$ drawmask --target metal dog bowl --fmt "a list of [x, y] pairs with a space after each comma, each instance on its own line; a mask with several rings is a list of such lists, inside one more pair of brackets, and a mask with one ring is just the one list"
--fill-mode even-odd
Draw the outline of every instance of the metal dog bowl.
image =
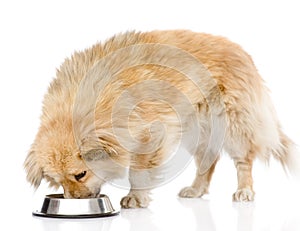
[[109, 199], [106, 195], [102, 194], [98, 198], [76, 199], [65, 199], [63, 194], [52, 194], [46, 196], [43, 203], [42, 207], [40, 211], [34, 211], [32, 215], [44, 217], [61, 218], [90, 218], [103, 217], [116, 215], [120, 212], [114, 210], [111, 203]]

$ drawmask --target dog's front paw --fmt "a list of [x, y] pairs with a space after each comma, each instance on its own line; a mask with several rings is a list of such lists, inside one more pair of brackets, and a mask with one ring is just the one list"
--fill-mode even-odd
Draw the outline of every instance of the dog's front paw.
[[244, 202], [253, 201], [254, 199], [254, 195], [255, 195], [254, 191], [248, 188], [244, 188], [242, 189], [238, 189], [233, 195], [233, 201], [240, 202]]
[[180, 196], [178, 197], [189, 198], [195, 198], [200, 197], [209, 192], [208, 191], [206, 188], [197, 189], [193, 187], [186, 187], [184, 188], [180, 191], [178, 195]]
[[125, 209], [134, 208], [147, 208], [151, 200], [147, 192], [139, 192], [137, 191], [133, 192], [131, 191], [127, 196], [123, 197], [120, 203], [122, 208], [127, 208]]

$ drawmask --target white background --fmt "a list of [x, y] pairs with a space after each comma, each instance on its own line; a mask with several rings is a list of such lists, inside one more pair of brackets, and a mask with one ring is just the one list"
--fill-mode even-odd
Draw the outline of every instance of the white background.
[[[218, 165], [211, 185], [210, 194], [203, 199], [178, 199], [176, 195], [180, 188], [191, 183], [194, 173], [192, 164], [177, 179], [153, 192], [153, 201], [149, 209], [131, 210], [122, 210], [121, 215], [111, 218], [78, 221], [39, 219], [31, 216], [31, 211], [40, 205], [40, 201], [44, 195], [52, 192], [44, 184], [35, 192], [26, 182], [22, 164], [38, 129], [43, 97], [49, 83], [55, 75], [55, 71], [67, 56], [71, 55], [74, 50], [83, 50], [98, 41], [102, 41], [116, 33], [134, 29], [143, 31], [155, 29], [188, 29], [225, 36], [238, 43], [251, 54], [259, 71], [265, 80], [269, 88], [283, 127], [286, 132], [296, 143], [300, 144], [299, 103], [300, 62], [299, 4], [296, 0], [266, 1], [215, 1], [194, 1], [190, 0], [180, 1], [94, 1], [87, 0], [83, 1], [55, 1], [12, 0], [0, 2], [0, 103], [1, 107], [0, 132], [1, 143], [0, 180], [1, 184], [0, 211], [0, 229], [14, 230], [18, 227], [29, 230], [160, 230], [300, 230], [300, 215], [299, 184], [288, 179], [278, 163], [272, 160], [269, 168], [256, 161], [253, 172], [255, 190], [257, 194], [255, 203], [237, 204], [231, 202], [231, 196], [236, 188], [235, 170], [231, 161], [225, 154]], [[103, 189], [110, 197], [115, 207], [119, 208], [119, 200], [127, 191], [110, 186]]]

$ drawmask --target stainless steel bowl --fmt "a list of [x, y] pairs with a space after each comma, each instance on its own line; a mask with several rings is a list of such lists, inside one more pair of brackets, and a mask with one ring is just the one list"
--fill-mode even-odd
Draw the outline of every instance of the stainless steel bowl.
[[110, 216], [116, 215], [120, 212], [114, 210], [111, 203], [109, 199], [106, 195], [102, 194], [98, 198], [76, 199], [65, 199], [62, 194], [52, 194], [46, 196], [43, 203], [42, 207], [40, 211], [34, 211], [33, 215], [37, 216], [59, 218], [90, 218]]

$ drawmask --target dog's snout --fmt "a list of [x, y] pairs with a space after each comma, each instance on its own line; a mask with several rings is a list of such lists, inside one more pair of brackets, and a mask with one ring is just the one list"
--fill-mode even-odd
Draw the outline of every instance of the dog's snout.
[[64, 198], [67, 199], [71, 199], [72, 197], [70, 193], [65, 191], [64, 192]]
[[74, 192], [66, 191], [65, 189], [64, 194], [64, 198], [69, 199], [78, 199], [91, 198], [96, 197], [96, 194], [90, 192], [86, 192], [72, 191]]

